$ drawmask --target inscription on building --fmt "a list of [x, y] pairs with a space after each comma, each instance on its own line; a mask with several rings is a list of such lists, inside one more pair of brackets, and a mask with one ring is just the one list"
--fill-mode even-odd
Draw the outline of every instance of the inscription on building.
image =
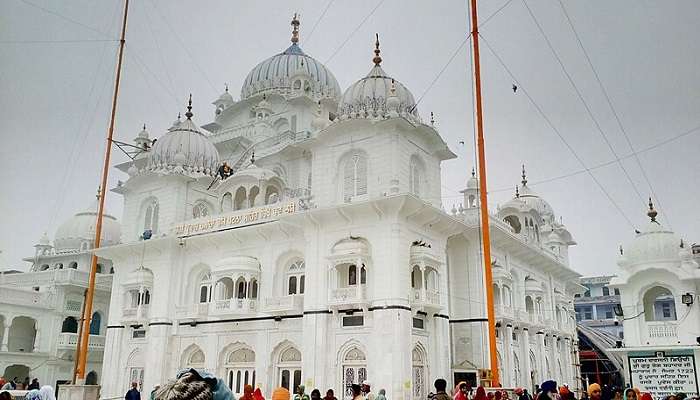
[[691, 355], [682, 355], [684, 356], [645, 357], [629, 356], [630, 374], [632, 387], [637, 387], [643, 392], [649, 392], [653, 398], [664, 398], [669, 395], [681, 392], [686, 393], [689, 397], [698, 396], [698, 387], [696, 379], [695, 358]]
[[278, 204], [250, 209], [244, 210], [231, 214], [224, 215], [189, 223], [180, 224], [175, 226], [174, 231], [175, 235], [181, 237], [212, 232], [270, 221], [281, 216], [296, 213], [298, 208], [295, 202], [290, 202], [285, 204]]

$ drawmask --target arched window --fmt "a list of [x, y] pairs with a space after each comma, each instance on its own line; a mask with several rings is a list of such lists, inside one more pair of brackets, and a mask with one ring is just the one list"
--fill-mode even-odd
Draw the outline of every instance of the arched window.
[[233, 210], [233, 198], [232, 193], [228, 192], [223, 195], [221, 205], [222, 212], [228, 212]]
[[647, 321], [660, 321], [677, 320], [675, 304], [675, 300], [670, 290], [661, 286], [655, 286], [645, 292], [643, 299], [645, 319]]
[[193, 218], [199, 218], [204, 217], [209, 215], [209, 209], [206, 203], [202, 201], [199, 201], [194, 204], [193, 208], [192, 213]]
[[423, 162], [415, 155], [411, 157], [409, 167], [409, 180], [410, 192], [417, 196], [421, 195], [421, 188], [423, 180]]
[[297, 260], [289, 265], [287, 272], [287, 294], [289, 295], [304, 294], [305, 278], [304, 272], [305, 268], [305, 264], [303, 260]]
[[64, 333], [77, 333], [78, 329], [78, 325], [77, 321], [74, 317], [68, 316], [70, 317], [65, 318], [62, 324], [62, 327], [61, 332]]
[[363, 264], [361, 268], [361, 274], [360, 272], [361, 278], [360, 277], [361, 284], [366, 284], [366, 277], [367, 279], [366, 272], [366, 268], [364, 264]]
[[279, 201], [279, 190], [274, 186], [268, 186], [266, 190], [265, 197], [265, 204], [273, 204]]
[[257, 299], [258, 293], [258, 283], [256, 279], [252, 279], [249, 285], [250, 287], [248, 293], [248, 298], [255, 299]]
[[151, 200], [146, 207], [145, 211], [144, 222], [144, 231], [150, 230], [154, 235], [158, 230], [159, 207], [157, 201]]
[[236, 298], [241, 299], [245, 298], [247, 297], [246, 288], [246, 283], [244, 279], [243, 278], [239, 278], [237, 285], [236, 294]]
[[350, 265], [348, 271], [348, 285], [356, 285], [357, 283], [357, 267], [354, 265]]
[[412, 374], [413, 400], [421, 400], [425, 398], [426, 392], [426, 366], [425, 357], [422, 347], [416, 346], [412, 352]]
[[88, 332], [92, 335], [100, 335], [101, 316], [99, 312], [95, 312], [92, 316], [92, 320], [90, 324], [90, 332]]
[[343, 373], [342, 377], [343, 381], [341, 387], [344, 387], [343, 395], [343, 399], [352, 399], [351, 384], [359, 384], [367, 379], [367, 363], [365, 353], [356, 347], [354, 347], [346, 352], [342, 362], [342, 369]]
[[301, 353], [294, 347], [292, 346], [280, 352], [277, 365], [279, 380], [279, 386], [287, 389], [291, 391], [295, 391], [301, 383], [301, 364], [302, 358]]
[[143, 305], [147, 305], [150, 304], [150, 291], [148, 290], [143, 291], [142, 302]]
[[[504, 222], [508, 223], [516, 234], [520, 233], [522, 228], [518, 217], [514, 215], [510, 215], [504, 218]], [[526, 221], [525, 220], [527, 226], [527, 219]]]
[[114, 267], [110, 267], [109, 275], [110, 274], [114, 274]]
[[251, 207], [255, 207], [256, 205], [256, 200], [260, 192], [260, 189], [256, 186], [255, 186], [250, 189], [249, 196], [249, 202], [248, 206]]
[[235, 197], [234, 200], [234, 210], [240, 210], [245, 208], [246, 206], [246, 189], [243, 187], [239, 187], [236, 191]]
[[103, 268], [102, 264], [97, 264], [96, 267], [96, 273], [102, 273], [103, 269]]
[[232, 279], [228, 277], [220, 278], [216, 283], [215, 287], [216, 291], [216, 300], [227, 300], [233, 298], [234, 290], [234, 284]]
[[49, 269], [50, 268], [48, 264], [44, 264], [40, 267], [40, 271], [45, 271]]
[[254, 387], [255, 385], [255, 353], [251, 350], [246, 348], [242, 348], [232, 352], [226, 357], [224, 365], [226, 372], [226, 380], [230, 389], [236, 394], [242, 394], [245, 385], [248, 384]]
[[212, 291], [211, 274], [207, 273], [201, 278], [198, 289], [198, 303], [207, 303], [211, 301]]
[[343, 197], [345, 202], [350, 202], [353, 197], [363, 195], [367, 193], [367, 161], [365, 156], [358, 154], [356, 154], [345, 161], [343, 168]]

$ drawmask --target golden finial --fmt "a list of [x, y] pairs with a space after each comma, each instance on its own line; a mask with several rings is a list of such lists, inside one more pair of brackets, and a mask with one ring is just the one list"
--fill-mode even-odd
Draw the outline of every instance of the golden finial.
[[293, 28], [291, 42], [295, 44], [299, 42], [299, 28], [300, 22], [298, 19], [298, 15], [299, 14], [295, 13], [291, 22], [291, 24]]
[[191, 120], [192, 115], [193, 117], [192, 108], [192, 96], [190, 92], [187, 109], [188, 110], [186, 114], [185, 115], [189, 121], [190, 120]]
[[380, 65], [381, 61], [382, 63], [382, 59], [380, 56], [380, 47], [379, 49], [380, 44], [379, 40], [378, 33], [376, 33], [376, 37], [375, 48], [374, 52], [375, 54], [373, 61], [375, 65]]
[[649, 210], [647, 213], [651, 220], [651, 222], [657, 222], [656, 220], [656, 216], [658, 215], [657, 211], [654, 208], [653, 203], [651, 197], [649, 199]]

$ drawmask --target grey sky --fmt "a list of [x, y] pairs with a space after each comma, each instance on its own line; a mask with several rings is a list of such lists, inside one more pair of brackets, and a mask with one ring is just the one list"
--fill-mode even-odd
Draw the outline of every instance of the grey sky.
[[[193, 92], [195, 120], [200, 126], [213, 118], [213, 101], [228, 83], [235, 98], [248, 71], [259, 62], [289, 46], [291, 14], [301, 13], [301, 48], [330, 67], [343, 89], [370, 71], [374, 33], [379, 31], [384, 68], [420, 98], [468, 32], [466, 1], [334, 0], [310, 37], [311, 30], [329, 3], [322, 1], [171, 1], [137, 0], [131, 4], [115, 139], [131, 142], [145, 122], [152, 136], [161, 136], [184, 107], [187, 94]], [[117, 48], [117, 42], [40, 43], [36, 41], [116, 39], [121, 12], [121, 1], [86, 1], [4, 0], [0, 21], [0, 175], [2, 186], [0, 201], [0, 267], [26, 267], [19, 259], [33, 254], [32, 246], [46, 230], [52, 239], [58, 224], [92, 202], [99, 181]], [[522, 90], [512, 93], [513, 81], [483, 43], [482, 65], [490, 202], [494, 206], [509, 199], [525, 162], [531, 183], [581, 170], [581, 166], [525, 96], [525, 89], [588, 167], [615, 159], [545, 42], [521, 0], [513, 0], [480, 30], [518, 80]], [[697, 23], [700, 7], [698, 1], [563, 1], [635, 149], [644, 149], [700, 125], [700, 28]], [[553, 207], [580, 244], [571, 251], [572, 266], [585, 275], [613, 272], [619, 244], [632, 240], [633, 230], [586, 172], [533, 186]], [[459, 193], [473, 164], [472, 108], [468, 46], [464, 46], [417, 107], [426, 121], [433, 110], [439, 132], [460, 158], [443, 164], [443, 200], [446, 210], [460, 202]], [[662, 221], [691, 242], [700, 242], [700, 220], [698, 216], [700, 132], [696, 132], [638, 155], [657, 194]], [[557, 1], [527, 1], [618, 156], [625, 157], [632, 152], [619, 129]], [[616, 163], [592, 172], [635, 226], [646, 223], [645, 206]], [[642, 197], [651, 194], [633, 156], [622, 161]], [[482, 22], [508, 0], [481, 0], [478, 6]], [[111, 192], [107, 199], [109, 212], [121, 218], [121, 198]], [[125, 176], [113, 169], [109, 174], [112, 187]], [[376, 6], [376, 10], [348, 40], [349, 35]], [[117, 149], [112, 163], [125, 160]]]

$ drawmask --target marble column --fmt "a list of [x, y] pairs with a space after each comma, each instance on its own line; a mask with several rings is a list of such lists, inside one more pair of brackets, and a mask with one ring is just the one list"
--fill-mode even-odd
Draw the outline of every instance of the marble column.
[[513, 365], [512, 354], [512, 346], [513, 328], [511, 324], [506, 324], [505, 334], [503, 340], [503, 348], [502, 359], [503, 363], [502, 370], [504, 376], [500, 378], [502, 386], [507, 387], [512, 387], [514, 379]]
[[2, 339], [2, 345], [1, 343], [0, 351], [4, 351], [6, 352], [8, 351], [9, 333], [11, 325], [8, 324], [8, 321], [5, 321], [5, 325], [3, 334]]
[[537, 367], [532, 365], [531, 366], [530, 353], [530, 336], [528, 328], [522, 328], [522, 339], [523, 345], [522, 347], [524, 355], [523, 365], [524, 365], [525, 376], [525, 380], [523, 383], [523, 387], [527, 388], [530, 392], [534, 393], [534, 388], [530, 387], [532, 382], [531, 377], [531, 372]]

